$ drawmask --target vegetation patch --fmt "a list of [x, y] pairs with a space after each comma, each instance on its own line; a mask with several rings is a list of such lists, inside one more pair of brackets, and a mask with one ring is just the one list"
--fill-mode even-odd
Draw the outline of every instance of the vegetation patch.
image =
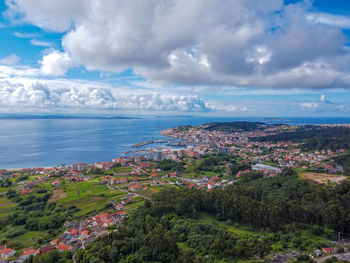
[[56, 189], [54, 190], [53, 191], [53, 192], [49, 200], [49, 202], [53, 202], [57, 201], [66, 197], [67, 195], [64, 191], [63, 189]]
[[305, 179], [311, 181], [321, 184], [328, 184], [333, 183], [338, 184], [348, 178], [349, 177], [344, 176], [327, 174], [323, 173], [311, 173], [307, 172], [309, 173], [301, 173], [300, 176]]

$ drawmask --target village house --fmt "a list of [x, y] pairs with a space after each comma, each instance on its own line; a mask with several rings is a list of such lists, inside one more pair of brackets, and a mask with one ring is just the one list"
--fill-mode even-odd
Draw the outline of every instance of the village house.
[[88, 163], [75, 163], [73, 164], [72, 165], [72, 169], [78, 171], [78, 172], [87, 170], [88, 165], [86, 164]]
[[56, 248], [59, 252], [67, 251], [72, 249], [72, 247], [68, 245], [61, 243], [57, 245]]
[[121, 184], [128, 183], [128, 178], [112, 178], [110, 181], [111, 184]]
[[110, 169], [112, 165], [110, 162], [96, 162], [95, 165], [96, 168], [103, 170], [110, 170]]
[[19, 259], [23, 261], [25, 260], [31, 256], [36, 256], [38, 254], [37, 250], [36, 250], [32, 247], [28, 247], [30, 248], [25, 248], [23, 251], [22, 255], [18, 258], [21, 258]]
[[61, 183], [59, 179], [57, 179], [53, 181], [52, 184], [53, 186], [57, 186]]
[[4, 248], [4, 249], [0, 251], [0, 254], [1, 258], [6, 260], [10, 258], [16, 254], [16, 251], [14, 249], [8, 248]]
[[132, 184], [128, 186], [129, 191], [136, 191], [141, 189], [141, 186], [138, 184]]

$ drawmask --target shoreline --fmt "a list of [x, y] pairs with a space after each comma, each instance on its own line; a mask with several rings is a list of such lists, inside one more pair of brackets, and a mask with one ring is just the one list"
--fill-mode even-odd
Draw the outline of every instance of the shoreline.
[[[308, 123], [303, 121], [303, 124], [286, 124], [289, 125], [313, 125], [331, 127], [350, 127], [350, 121], [348, 121], [350, 117], [334, 117], [335, 123], [328, 123], [324, 119], [323, 123], [316, 121], [320, 118], [314, 117], [315, 120]], [[0, 170], [5, 170], [13, 172], [14, 171], [20, 171], [27, 168], [28, 169], [40, 168], [45, 169], [52, 169], [62, 167], [61, 164], [54, 165], [52, 164], [40, 166], [34, 164], [32, 165], [18, 167], [14, 167], [10, 164], [7, 168], [5, 164], [4, 166], [0, 166]], [[160, 133], [154, 134], [154, 136], [159, 136], [159, 140], [142, 138], [147, 140], [140, 143], [134, 144], [130, 141], [130, 145], [127, 145], [128, 150], [132, 152], [134, 147], [138, 148], [149, 144], [156, 143], [166, 143], [167, 140], [164, 140], [164, 135]], [[101, 162], [106, 161], [106, 159], [102, 160], [98, 160], [98, 155], [95, 161], [91, 159], [87, 161], [83, 160], [79, 160], [70, 162], [67, 161], [65, 167], [69, 167], [73, 163], [78, 163], [85, 162], [89, 164], [87, 165], [92, 165], [96, 162]], [[124, 151], [117, 153], [110, 158], [110, 159], [122, 156], [126, 149], [121, 149]], [[219, 122], [223, 122], [228, 121], [221, 118], [214, 118]], [[346, 119], [343, 123], [338, 120], [340, 118]], [[238, 120], [234, 120], [238, 118], [233, 118], [229, 121], [240, 121]], [[276, 121], [281, 119], [278, 118], [270, 118]], [[295, 117], [294, 117], [294, 122], [299, 120]], [[196, 126], [199, 124], [190, 124]], [[302, 118], [306, 119], [309, 117], [304, 117]], [[324, 118], [328, 119], [331, 117], [326, 117]], [[171, 127], [173, 128], [177, 126], [176, 125]], [[213, 119], [209, 121], [214, 121]]]
[[50, 169], [55, 168], [60, 166], [47, 166], [43, 167], [37, 166], [35, 167], [30, 167], [14, 168], [0, 168], [0, 170], [15, 171], [26, 169], [33, 169], [37, 168], [46, 169]]

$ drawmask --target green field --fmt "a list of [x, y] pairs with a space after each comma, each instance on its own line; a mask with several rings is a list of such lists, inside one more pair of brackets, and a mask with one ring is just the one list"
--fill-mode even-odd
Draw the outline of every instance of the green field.
[[108, 189], [106, 185], [102, 185], [96, 182], [90, 182], [86, 181], [78, 183], [72, 183], [61, 186], [66, 195], [64, 198], [56, 201], [57, 203], [62, 205], [67, 208], [74, 206], [81, 210], [75, 214], [77, 217], [81, 217], [90, 214], [99, 210], [103, 209], [108, 202], [109, 201], [120, 199], [125, 193], [119, 191], [113, 190]]
[[[52, 193], [48, 203], [54, 202], [63, 206], [66, 212], [74, 207], [78, 208], [72, 210], [72, 219], [82, 219], [100, 212], [101, 211], [112, 211], [114, 210], [105, 206], [111, 201], [115, 201], [118, 203], [125, 194], [125, 192], [114, 190], [110, 190], [107, 186], [95, 181], [85, 181], [77, 183], [68, 183], [61, 179], [61, 184], [56, 187], [52, 186], [51, 181], [39, 184], [33, 187], [31, 193], [27, 195], [19, 195], [19, 198], [25, 199], [30, 196], [41, 197], [46, 193], [37, 194], [38, 189], [46, 189], [48, 193]], [[61, 228], [55, 229], [51, 231], [32, 231], [25, 229], [25, 225], [14, 225], [8, 224], [0, 230], [0, 243], [6, 242], [8, 246], [19, 251], [23, 248], [39, 244], [37, 243], [45, 244], [62, 232]], [[8, 199], [5, 192], [11, 189], [15, 189], [20, 186], [14, 185], [9, 188], [0, 188], [4, 194], [0, 195], [0, 220], [5, 221], [11, 213], [13, 213], [18, 204], [13, 201]], [[144, 201], [136, 199], [136, 202], [130, 204], [126, 207], [129, 213], [135, 210]], [[34, 179], [31, 177], [26, 180]], [[44, 218], [38, 218], [39, 221]]]
[[8, 216], [11, 211], [18, 205], [12, 201], [7, 199], [6, 196], [2, 196], [0, 199], [0, 221], [5, 220]]
[[106, 174], [110, 174], [117, 173], [115, 174], [122, 173], [130, 173], [133, 169], [130, 167], [114, 167], [116, 168], [112, 168], [111, 170], [103, 172]]

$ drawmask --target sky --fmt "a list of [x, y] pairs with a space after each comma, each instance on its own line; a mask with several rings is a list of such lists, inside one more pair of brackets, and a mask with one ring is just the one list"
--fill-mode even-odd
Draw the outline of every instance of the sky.
[[350, 1], [344, 0], [217, 0], [213, 1], [187, 0], [62, 0], [58, 1], [36, 0], [6, 0], [0, 2], [0, 113], [74, 114], [135, 115], [150, 114], [232, 116], [301, 116], [350, 117]]

